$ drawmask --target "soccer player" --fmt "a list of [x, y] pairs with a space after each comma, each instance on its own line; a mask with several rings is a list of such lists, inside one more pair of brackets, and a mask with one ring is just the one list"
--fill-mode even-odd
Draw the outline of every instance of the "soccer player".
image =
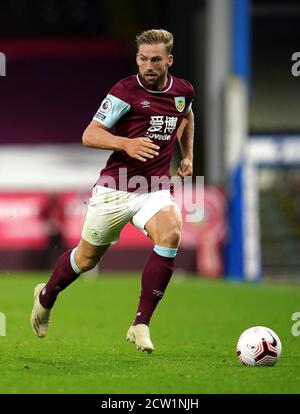
[[153, 241], [154, 248], [143, 270], [141, 281], [141, 293], [135, 318], [128, 330], [126, 339], [135, 344], [138, 349], [151, 353], [154, 349], [149, 330], [150, 319], [158, 303], [163, 296], [173, 272], [175, 259], [180, 241], [181, 227], [181, 212], [171, 193], [170, 182], [164, 178], [170, 178], [170, 165], [173, 149], [178, 138], [182, 155], [177, 175], [182, 178], [192, 175], [194, 127], [194, 116], [191, 108], [194, 92], [192, 85], [186, 81], [170, 75], [169, 70], [173, 63], [172, 49], [174, 36], [166, 30], [151, 29], [143, 32], [136, 37], [137, 49], [136, 60], [139, 70], [138, 74], [121, 80], [112, 87], [91, 122], [83, 133], [83, 145], [98, 149], [114, 150], [93, 189], [83, 226], [81, 239], [77, 247], [64, 253], [59, 259], [48, 282], [39, 284], [34, 288], [34, 304], [31, 316], [32, 328], [39, 337], [44, 337], [47, 332], [51, 310], [59, 293], [78, 278], [80, 274], [94, 268], [112, 244], [117, 242], [122, 229], [129, 221]]

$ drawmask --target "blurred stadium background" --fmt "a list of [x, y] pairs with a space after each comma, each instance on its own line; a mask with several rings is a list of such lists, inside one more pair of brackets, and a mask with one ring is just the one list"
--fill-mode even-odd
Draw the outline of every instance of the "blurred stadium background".
[[[182, 246], [177, 266], [184, 271], [211, 277], [227, 276], [251, 280], [264, 277], [298, 279], [300, 262], [300, 216], [299, 197], [300, 125], [299, 78], [292, 75], [292, 56], [299, 48], [300, 6], [298, 1], [255, 0], [189, 1], [184, 2], [184, 13], [169, 0], [141, 3], [134, 0], [105, 2], [98, 0], [58, 1], [2, 0], [0, 7], [0, 50], [6, 56], [6, 76], [0, 76], [0, 266], [1, 270], [50, 269], [63, 250], [77, 244], [88, 195], [107, 157], [107, 152], [82, 148], [81, 135], [106, 93], [117, 80], [136, 72], [134, 39], [136, 34], [147, 28], [164, 27], [175, 34], [175, 63], [172, 74], [187, 79], [196, 86], [194, 109], [196, 120], [195, 153], [195, 176], [205, 176], [205, 216], [200, 223], [184, 223]], [[102, 262], [102, 270], [140, 269], [150, 249], [150, 243], [129, 224], [123, 232], [121, 241]], [[174, 156], [174, 170], [179, 157], [178, 148]]]
[[[291, 334], [292, 323], [299, 317], [299, 293], [293, 282], [299, 282], [300, 254], [300, 5], [299, 0], [187, 0], [180, 5], [175, 1], [99, 0], [0, 0], [0, 358], [1, 370], [0, 393], [233, 393], [299, 393], [299, 339], [296, 321]], [[177, 271], [151, 325], [151, 334], [157, 349], [148, 359], [123, 341], [138, 299], [140, 271], [151, 249], [150, 242], [129, 224], [123, 231], [120, 242], [111, 250], [93, 273], [80, 279], [65, 291], [55, 307], [48, 337], [41, 341], [32, 334], [29, 319], [32, 303], [32, 290], [36, 283], [47, 279], [60, 253], [78, 243], [88, 195], [109, 153], [86, 148], [81, 145], [82, 133], [112, 85], [121, 78], [136, 73], [134, 36], [143, 30], [160, 27], [173, 31], [175, 38], [173, 75], [188, 79], [196, 88], [196, 97], [193, 105], [196, 120], [194, 180], [188, 192], [191, 201], [196, 193], [196, 176], [205, 176], [204, 218], [197, 222], [184, 222], [181, 248], [177, 260]], [[283, 357], [274, 369], [250, 370], [241, 366], [235, 354], [236, 341], [242, 330], [254, 325], [270, 326], [280, 336], [283, 346]], [[176, 170], [180, 155], [177, 147], [171, 169]], [[227, 283], [233, 280], [264, 283]]]

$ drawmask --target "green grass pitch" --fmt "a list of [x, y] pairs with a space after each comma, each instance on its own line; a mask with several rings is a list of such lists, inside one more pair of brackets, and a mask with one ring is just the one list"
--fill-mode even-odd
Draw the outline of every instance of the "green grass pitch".
[[[32, 304], [33, 287], [36, 283], [48, 279], [46, 274], [30, 274], [18, 275], [0, 274], [0, 311], [6, 315], [6, 336], [0, 336], [0, 393], [89, 393], [104, 394], [125, 393], [161, 394], [244, 393], [300, 393], [300, 336], [292, 336], [291, 329], [294, 322], [290, 319], [294, 312], [300, 311], [300, 295], [298, 285], [236, 284], [224, 281], [211, 281], [196, 277], [192, 278], [174, 277], [152, 320], [151, 335], [156, 349], [154, 353], [149, 355], [136, 350], [134, 345], [125, 342], [126, 331], [134, 316], [139, 292], [139, 278], [127, 275], [115, 275], [90, 279], [83, 277], [61, 294], [53, 311], [48, 336], [42, 340], [33, 334], [29, 321]], [[282, 357], [274, 367], [258, 367], [250, 368], [242, 366], [236, 357], [235, 348], [238, 337], [243, 330], [253, 325], [265, 325], [274, 330], [281, 339], [283, 350]]]

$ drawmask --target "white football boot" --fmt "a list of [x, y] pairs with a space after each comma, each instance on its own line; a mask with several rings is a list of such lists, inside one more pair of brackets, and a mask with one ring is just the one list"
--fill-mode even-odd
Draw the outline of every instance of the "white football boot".
[[38, 337], [42, 338], [46, 336], [48, 328], [50, 315], [51, 310], [43, 307], [40, 303], [39, 299], [39, 295], [42, 290], [46, 285], [45, 283], [40, 283], [35, 287], [34, 292], [34, 303], [31, 315], [31, 325], [33, 330]]
[[144, 351], [148, 353], [148, 354], [153, 352], [154, 351], [154, 347], [150, 337], [150, 333], [149, 328], [147, 325], [143, 324], [138, 324], [136, 325], [131, 325], [127, 333], [126, 338], [127, 341], [136, 345], [138, 351], [139, 350]]

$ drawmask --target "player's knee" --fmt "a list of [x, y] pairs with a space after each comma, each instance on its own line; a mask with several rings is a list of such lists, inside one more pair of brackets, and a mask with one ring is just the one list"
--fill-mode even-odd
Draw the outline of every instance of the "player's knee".
[[180, 244], [181, 232], [179, 228], [174, 228], [167, 231], [163, 232], [163, 234], [159, 236], [158, 244], [165, 246], [177, 248], [179, 245]]

